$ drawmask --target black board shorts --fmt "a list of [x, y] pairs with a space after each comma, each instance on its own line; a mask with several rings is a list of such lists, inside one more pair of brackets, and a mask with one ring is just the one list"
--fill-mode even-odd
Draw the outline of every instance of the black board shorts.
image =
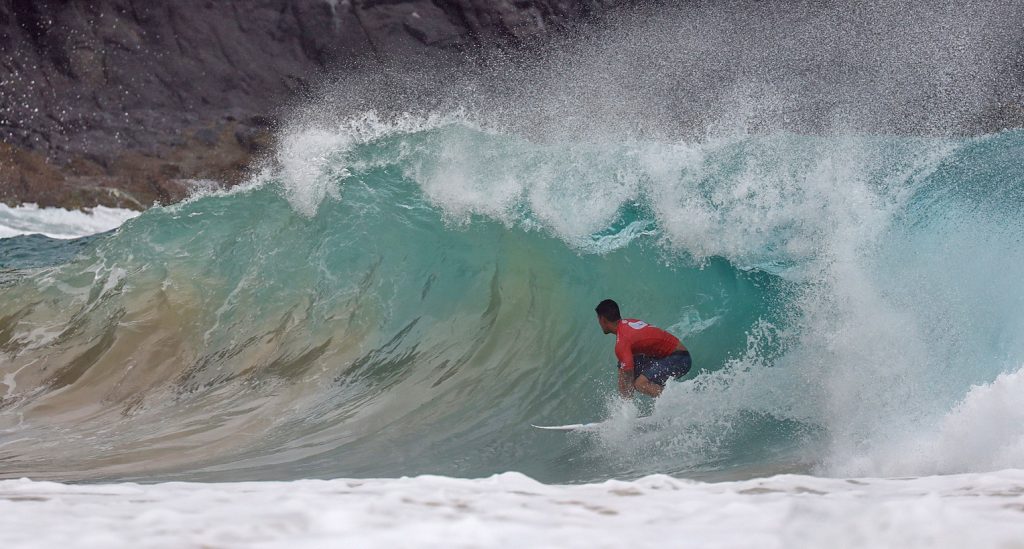
[[659, 358], [642, 355], [634, 355], [635, 372], [637, 377], [643, 375], [652, 382], [663, 386], [670, 377], [678, 378], [687, 374], [692, 366], [692, 360], [689, 351], [676, 351], [666, 356]]

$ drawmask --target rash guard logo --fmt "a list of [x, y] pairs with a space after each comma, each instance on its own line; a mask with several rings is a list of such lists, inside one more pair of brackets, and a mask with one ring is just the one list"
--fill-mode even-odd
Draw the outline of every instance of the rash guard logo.
[[637, 320], [637, 321], [630, 322], [626, 323], [632, 328], [638, 330], [648, 326], [649, 325], [645, 322]]

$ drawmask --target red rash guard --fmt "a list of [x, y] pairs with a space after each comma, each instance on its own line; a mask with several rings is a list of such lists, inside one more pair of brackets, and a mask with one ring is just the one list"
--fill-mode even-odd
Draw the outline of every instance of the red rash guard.
[[620, 363], [619, 368], [625, 371], [634, 371], [634, 354], [639, 354], [659, 358], [665, 357], [675, 351], [679, 345], [679, 339], [667, 332], [636, 319], [621, 319], [618, 326], [615, 353]]

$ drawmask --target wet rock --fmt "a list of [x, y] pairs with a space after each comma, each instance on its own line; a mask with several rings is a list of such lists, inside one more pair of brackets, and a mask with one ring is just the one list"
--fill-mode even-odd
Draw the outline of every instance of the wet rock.
[[47, 205], [117, 204], [138, 207], [179, 199], [189, 192], [173, 181], [215, 179], [230, 184], [241, 179], [248, 165], [269, 146], [275, 109], [327, 72], [373, 63], [414, 63], [418, 57], [445, 58], [467, 48], [513, 47], [529, 38], [569, 27], [574, 22], [609, 6], [598, 0], [526, 0], [489, 2], [481, 0], [249, 0], [150, 2], [99, 0], [87, 3], [58, 0], [0, 0], [0, 200], [7, 202], [35, 201]]

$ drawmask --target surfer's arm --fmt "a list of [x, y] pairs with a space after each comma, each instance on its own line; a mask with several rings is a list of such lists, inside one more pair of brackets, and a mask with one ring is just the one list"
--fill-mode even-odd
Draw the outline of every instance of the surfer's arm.
[[633, 396], [634, 388], [634, 362], [631, 349], [623, 340], [618, 340], [615, 349], [615, 354], [619, 361], [618, 368], [618, 387], [619, 393], [623, 398], [628, 399]]
[[618, 378], [618, 389], [620, 396], [626, 399], [630, 399], [633, 395], [634, 389], [634, 372], [631, 370], [627, 370], [620, 368]]

